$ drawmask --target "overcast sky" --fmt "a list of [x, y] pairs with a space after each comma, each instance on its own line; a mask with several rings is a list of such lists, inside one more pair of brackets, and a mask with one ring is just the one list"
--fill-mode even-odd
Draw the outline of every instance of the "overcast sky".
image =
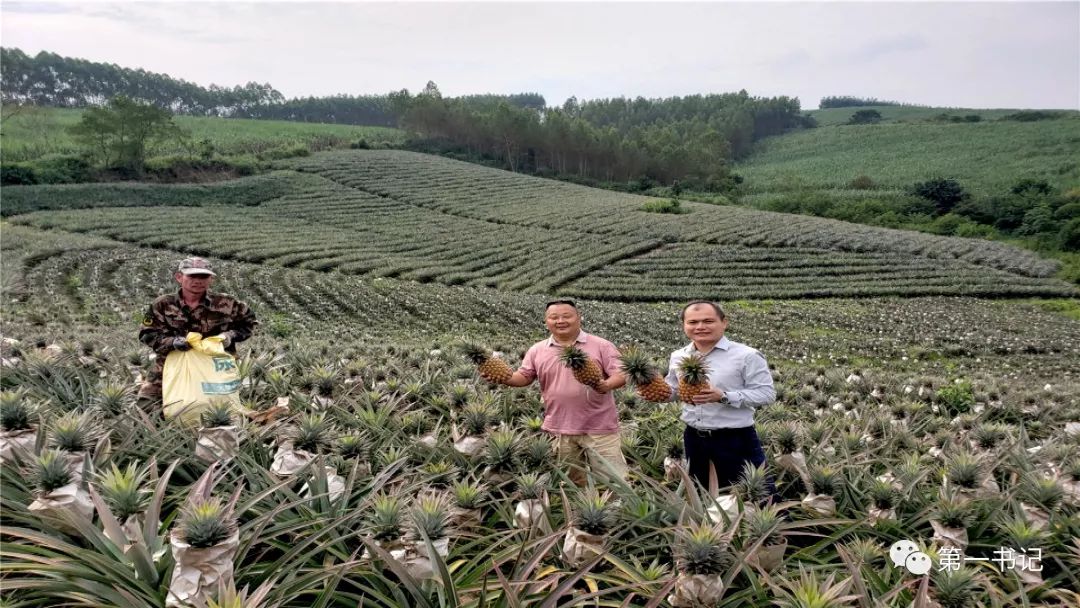
[[986, 108], [1080, 108], [1080, 0], [1057, 2], [922, 2], [564, 3], [294, 3], [116, 3], [4, 2], [0, 7], [0, 44], [34, 54], [41, 50], [164, 73], [203, 85], [269, 82], [286, 96], [383, 93], [404, 88], [416, 92], [433, 79], [444, 94], [539, 92], [553, 106], [573, 95], [581, 99], [621, 96], [653, 97], [746, 90], [753, 96], [797, 95], [805, 108], [815, 108], [822, 96], [844, 94], [939, 106]]

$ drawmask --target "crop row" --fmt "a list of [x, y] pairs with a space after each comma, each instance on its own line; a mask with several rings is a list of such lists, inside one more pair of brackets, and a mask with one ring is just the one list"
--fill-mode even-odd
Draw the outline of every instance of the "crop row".
[[[776, 360], [797, 360], [858, 350], [860, 357], [893, 362], [922, 353], [978, 358], [1001, 374], [1012, 370], [1039, 378], [1069, 370], [1075, 376], [1075, 362], [1080, 356], [1080, 324], [1032, 304], [938, 297], [843, 299], [730, 303], [740, 295], [729, 289], [717, 296], [728, 305], [731, 338], [751, 343]], [[293, 331], [344, 341], [365, 336], [395, 336], [435, 346], [440, 339], [468, 332], [511, 337], [523, 342], [542, 336], [540, 321], [546, 296], [357, 276], [269, 266], [211, 258], [220, 275], [215, 287], [249, 301], [269, 333]], [[176, 288], [171, 275], [181, 252], [136, 247], [104, 239], [6, 226], [1, 267], [5, 280], [5, 323], [18, 324], [29, 320], [47, 334], [82, 326], [91, 334], [117, 327], [132, 333], [151, 298]], [[677, 319], [681, 301], [643, 305], [585, 299], [580, 303], [588, 329], [621, 344], [636, 342], [666, 349], [684, 342]], [[904, 286], [902, 293], [920, 289], [935, 296], [933, 288]], [[616, 301], [619, 294], [602, 294]]]
[[684, 203], [690, 214], [671, 216], [651, 214], [639, 210], [646, 198], [522, 176], [437, 157], [398, 151], [343, 151], [284, 161], [282, 166], [318, 174], [359, 190], [420, 205], [437, 211], [500, 223], [547, 227], [556, 225], [594, 234], [631, 235], [646, 239], [699, 241], [752, 246], [800, 246], [859, 252], [885, 252], [943, 259], [959, 259], [1016, 273], [1037, 276], [1051, 275], [1056, 264], [1013, 246], [974, 239], [961, 239], [858, 225], [807, 216], [798, 217], [743, 208]]

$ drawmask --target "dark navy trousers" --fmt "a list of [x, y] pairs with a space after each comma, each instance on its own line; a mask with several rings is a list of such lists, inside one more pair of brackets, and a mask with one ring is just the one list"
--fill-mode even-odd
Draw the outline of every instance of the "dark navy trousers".
[[[687, 426], [684, 432], [684, 448], [690, 476], [704, 487], [708, 489], [710, 461], [715, 468], [719, 487], [723, 488], [735, 484], [741, 477], [744, 465], [748, 462], [760, 467], [765, 461], [765, 454], [759, 438], [753, 426], [738, 428], [730, 428], [707, 430], [700, 430]], [[775, 497], [776, 491], [773, 477], [768, 477], [768, 491]]]

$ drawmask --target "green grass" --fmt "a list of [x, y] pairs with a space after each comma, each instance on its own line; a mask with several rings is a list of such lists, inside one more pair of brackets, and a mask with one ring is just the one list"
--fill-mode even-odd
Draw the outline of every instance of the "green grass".
[[[396, 145], [404, 142], [404, 131], [389, 128], [281, 121], [178, 116], [174, 118], [178, 125], [189, 131], [193, 142], [209, 139], [218, 153], [230, 156], [259, 154], [272, 149], [302, 144], [314, 150], [345, 146], [363, 139], [373, 146], [382, 143]], [[3, 122], [2, 148], [4, 161], [16, 162], [36, 159], [48, 154], [74, 154], [79, 152], [79, 148], [69, 135], [66, 128], [79, 122], [82, 111], [75, 109], [45, 108], [27, 108]], [[153, 151], [159, 155], [181, 154], [186, 151], [181, 145], [171, 144]]]
[[733, 170], [744, 178], [747, 191], [752, 194], [810, 189], [842, 189], [856, 177], [866, 175], [885, 190], [899, 190], [934, 177], [956, 178], [968, 191], [977, 196], [1003, 195], [1021, 178], [1042, 179], [1063, 191], [1080, 184], [1080, 114], [1067, 118], [1026, 123], [1007, 121], [963, 124], [916, 122], [850, 126], [826, 126], [762, 140], [747, 160], [736, 165]]

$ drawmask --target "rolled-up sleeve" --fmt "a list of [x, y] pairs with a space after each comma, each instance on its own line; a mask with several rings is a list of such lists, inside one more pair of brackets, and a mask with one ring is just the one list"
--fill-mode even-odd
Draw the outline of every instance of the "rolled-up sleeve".
[[528, 349], [517, 371], [531, 383], [536, 378], [535, 359], [535, 346]]
[[725, 395], [734, 407], [759, 408], [775, 402], [776, 396], [773, 380], [765, 356], [756, 350], [748, 354], [744, 362], [743, 373], [743, 389], [726, 391]]

